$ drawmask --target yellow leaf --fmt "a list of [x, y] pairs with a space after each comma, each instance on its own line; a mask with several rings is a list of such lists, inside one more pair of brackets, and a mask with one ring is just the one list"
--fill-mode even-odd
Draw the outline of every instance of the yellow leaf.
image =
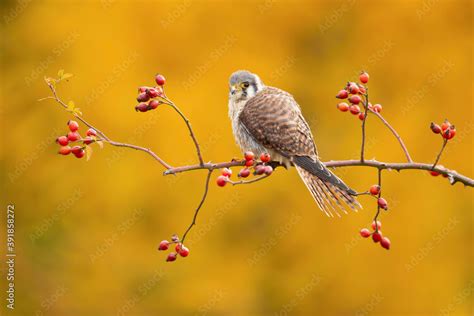
[[62, 75], [61, 80], [66, 80], [72, 77], [74, 75], [70, 73], [66, 73]]
[[74, 112], [75, 110], [75, 105], [73, 101], [72, 100], [68, 102], [67, 107], [67, 111]]
[[86, 145], [85, 148], [86, 157], [86, 161], [90, 161], [89, 160], [92, 155], [92, 153], [93, 151], [91, 146]]
[[96, 142], [102, 150], [103, 147], [104, 146], [102, 141], [96, 141]]
[[82, 116], [82, 113], [79, 108], [74, 108], [72, 111], [73, 113], [77, 115]]
[[64, 69], [60, 69], [58, 72], [59, 81], [60, 79], [61, 81], [63, 74], [64, 76]]

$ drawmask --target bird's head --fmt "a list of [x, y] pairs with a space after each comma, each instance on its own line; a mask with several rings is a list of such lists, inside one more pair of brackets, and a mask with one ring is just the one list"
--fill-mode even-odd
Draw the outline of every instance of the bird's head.
[[245, 70], [240, 70], [233, 73], [230, 78], [229, 83], [229, 99], [236, 102], [246, 101], [256, 95], [260, 91], [264, 88], [264, 84], [257, 75]]

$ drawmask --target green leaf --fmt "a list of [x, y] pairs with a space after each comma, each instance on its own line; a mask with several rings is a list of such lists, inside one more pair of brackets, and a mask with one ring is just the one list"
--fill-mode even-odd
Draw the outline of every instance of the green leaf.
[[93, 150], [91, 146], [87, 145], [85, 146], [86, 160], [87, 161], [89, 161], [90, 157], [92, 156]]

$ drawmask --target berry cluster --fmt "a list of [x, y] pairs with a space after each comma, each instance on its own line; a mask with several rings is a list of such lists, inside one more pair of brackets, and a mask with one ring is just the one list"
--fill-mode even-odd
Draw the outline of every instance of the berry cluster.
[[157, 100], [156, 98], [165, 96], [164, 95], [163, 87], [166, 81], [164, 75], [157, 74], [155, 77], [155, 81], [157, 86], [153, 87], [143, 86], [138, 88], [138, 92], [137, 101], [140, 102], [135, 108], [136, 111], [145, 112], [155, 109], [163, 102], [161, 100]]
[[174, 235], [172, 237], [172, 241], [170, 242], [166, 240], [161, 241], [158, 247], [159, 252], [160, 251], [164, 251], [169, 249], [170, 245], [175, 244], [176, 244], [175, 248], [175, 252], [172, 252], [168, 254], [166, 261], [169, 262], [175, 261], [177, 259], [178, 255], [182, 257], [187, 257], [189, 254], [189, 249], [182, 244], [179, 239], [178, 236]]
[[[81, 158], [85, 156], [85, 146], [97, 141], [97, 133], [94, 129], [90, 128], [86, 131], [86, 137], [82, 138], [78, 131], [79, 129], [79, 124], [75, 121], [71, 120], [67, 123], [69, 130], [66, 136], [61, 136], [56, 139], [56, 142], [61, 146], [58, 153], [62, 155], [68, 155], [71, 153], [77, 158]], [[69, 146], [73, 143], [82, 143], [82, 145]]]
[[[348, 82], [345, 87], [337, 93], [336, 98], [341, 99], [347, 99], [351, 105], [345, 102], [341, 102], [336, 106], [341, 112], [345, 112], [349, 111], [352, 115], [357, 115], [360, 120], [364, 120], [365, 116], [365, 111], [361, 111], [360, 104], [365, 108], [366, 104], [361, 97], [367, 97], [367, 88], [365, 84], [367, 84], [369, 79], [368, 73], [362, 72], [359, 77], [360, 84], [353, 82]], [[382, 106], [379, 104], [372, 105], [371, 103], [366, 103], [369, 110], [379, 113], [382, 109]]]
[[[443, 144], [441, 150], [434, 164], [433, 163], [433, 168], [435, 167], [443, 151], [449, 140], [451, 140], [456, 134], [456, 130], [455, 126], [450, 123], [446, 118], [445, 120], [441, 125], [441, 126], [437, 124], [432, 122], [430, 125], [430, 128], [434, 134], [438, 134], [442, 136]], [[437, 172], [433, 170], [432, 170], [428, 172], [433, 176], [438, 176], [441, 174]], [[443, 173], [443, 177], [448, 177], [448, 175]]]
[[367, 238], [371, 236], [372, 236], [372, 240], [376, 243], [380, 242], [380, 245], [384, 248], [388, 250], [390, 249], [391, 242], [388, 238], [383, 236], [381, 230], [381, 222], [379, 221], [373, 221], [371, 225], [373, 232], [366, 228], [364, 228], [360, 230], [360, 234], [363, 238]]
[[456, 132], [455, 126], [450, 123], [446, 118], [445, 120], [441, 125], [441, 126], [432, 122], [430, 126], [431, 130], [436, 134], [440, 134], [444, 139], [449, 140], [453, 138], [455, 136]]
[[[246, 178], [250, 175], [251, 169], [255, 170], [253, 172], [254, 175], [262, 175], [264, 174], [268, 176], [272, 174], [273, 170], [272, 166], [268, 165], [271, 160], [271, 156], [267, 153], [262, 153], [260, 156], [260, 163], [255, 160], [255, 156], [253, 152], [249, 151], [244, 153], [245, 167], [239, 171], [238, 176], [240, 178]], [[223, 187], [229, 182], [233, 171], [228, 168], [225, 168], [221, 170], [221, 175], [217, 178], [216, 182], [218, 186]]]

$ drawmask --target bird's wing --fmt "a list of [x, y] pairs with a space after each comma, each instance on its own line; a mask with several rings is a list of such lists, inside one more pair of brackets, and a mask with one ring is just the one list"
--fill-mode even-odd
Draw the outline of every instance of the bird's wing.
[[351, 196], [357, 193], [351, 189], [319, 161], [315, 144], [309, 127], [302, 115], [299, 106], [291, 95], [277, 88], [267, 87], [247, 102], [240, 114], [239, 120], [255, 140], [266, 148], [273, 150], [290, 159], [295, 165], [301, 177], [319, 206], [326, 214], [330, 215], [334, 212], [339, 215], [338, 210], [346, 211], [340, 202], [341, 199], [352, 208], [360, 207], [359, 203]]
[[317, 150], [312, 137], [311, 131], [307, 123], [302, 116], [299, 106], [290, 94], [282, 90], [271, 87], [266, 87], [247, 102], [239, 116], [240, 121], [254, 139], [266, 148], [271, 149], [286, 157], [303, 156], [317, 157]]

